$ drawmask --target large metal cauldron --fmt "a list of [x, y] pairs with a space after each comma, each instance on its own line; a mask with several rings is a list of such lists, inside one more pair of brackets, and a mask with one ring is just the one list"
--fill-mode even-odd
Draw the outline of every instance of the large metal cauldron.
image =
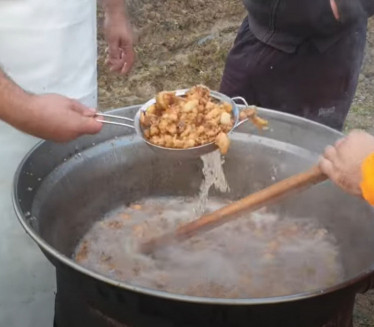
[[[94, 222], [116, 206], [150, 195], [197, 195], [202, 178], [202, 162], [198, 159], [179, 161], [157, 156], [129, 129], [105, 127], [100, 135], [82, 138], [66, 145], [58, 145], [46, 142], [40, 144], [29, 153], [20, 166], [15, 178], [14, 199], [15, 207], [22, 225], [57, 269], [58, 292], [68, 297], [75, 312], [74, 318], [65, 318], [66, 326], [103, 326], [80, 314], [80, 306], [84, 303], [101, 317], [110, 317], [114, 326], [145, 327], [164, 326], [198, 326], [321, 327], [348, 303], [349, 311], [356, 293], [366, 290], [369, 285], [374, 266], [374, 218], [372, 209], [361, 200], [344, 194], [329, 182], [324, 183], [284, 201], [273, 208], [283, 215], [312, 216], [334, 233], [339, 242], [346, 273], [346, 281], [331, 288], [308, 293], [274, 298], [233, 300], [200, 298], [176, 295], [135, 287], [120, 283], [85, 269], [73, 262], [70, 258], [77, 243]], [[332, 143], [341, 136], [338, 132], [314, 123], [288, 115], [271, 111], [260, 111], [261, 115], [270, 120], [271, 130], [259, 134], [251, 124], [243, 124], [232, 136], [233, 141], [224, 168], [231, 189], [230, 198], [235, 199], [260, 189], [274, 182], [272, 175], [278, 180], [303, 170], [314, 164], [326, 145]], [[116, 114], [133, 116], [138, 107], [117, 109]], [[64, 317], [64, 310], [56, 308], [56, 314]]]

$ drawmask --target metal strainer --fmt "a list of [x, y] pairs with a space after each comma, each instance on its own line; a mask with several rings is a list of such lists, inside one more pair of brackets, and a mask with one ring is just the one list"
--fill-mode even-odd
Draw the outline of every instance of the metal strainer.
[[[103, 123], [126, 127], [135, 129], [138, 136], [142, 138], [144, 142], [161, 155], [171, 156], [177, 158], [184, 158], [199, 157], [205, 154], [215, 151], [217, 147], [214, 142], [208, 143], [194, 147], [184, 149], [174, 148], [169, 148], [153, 144], [145, 137], [140, 122], [141, 113], [146, 111], [150, 106], [156, 103], [156, 98], [153, 98], [141, 106], [133, 119], [126, 117], [98, 112], [97, 115], [106, 118], [122, 121], [126, 121], [129, 123], [101, 119], [97, 119], [98, 121]], [[237, 97], [231, 98], [221, 93], [214, 91], [210, 91], [210, 96], [217, 101], [230, 103], [232, 107], [232, 113], [234, 120], [234, 124], [229, 134], [236, 128], [249, 119], [239, 120], [239, 115], [240, 111], [236, 101], [240, 101], [244, 106], [249, 107], [245, 99], [241, 97]], [[189, 90], [189, 89], [175, 90], [176, 96], [184, 96]]]

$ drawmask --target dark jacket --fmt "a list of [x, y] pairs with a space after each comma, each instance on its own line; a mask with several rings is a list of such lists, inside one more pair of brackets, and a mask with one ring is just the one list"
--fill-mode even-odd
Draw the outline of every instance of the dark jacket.
[[255, 36], [260, 40], [278, 49], [292, 54], [300, 44], [307, 40], [312, 41], [320, 51], [324, 51], [341, 37], [346, 29], [357, 24], [367, 24], [368, 17], [374, 14], [374, 0], [335, 0], [339, 11], [340, 19], [338, 22], [334, 16], [330, 4], [330, 0], [243, 0], [248, 12], [249, 27]]

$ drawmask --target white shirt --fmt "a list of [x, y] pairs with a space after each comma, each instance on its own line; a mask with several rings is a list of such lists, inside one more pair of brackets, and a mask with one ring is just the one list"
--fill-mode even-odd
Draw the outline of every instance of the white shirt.
[[[0, 64], [3, 70], [18, 84], [26, 90], [36, 93], [59, 93], [79, 100], [89, 106], [96, 107], [97, 102], [96, 43], [96, 1], [92, 0], [0, 0]], [[26, 153], [38, 140], [22, 133], [0, 121], [0, 294], [0, 326], [15, 327], [47, 327], [53, 326], [55, 280], [54, 269], [31, 239], [26, 234], [18, 222], [11, 201], [11, 192], [14, 173], [20, 161]]]
[[7, 74], [11, 77], [22, 87], [34, 93], [47, 93], [56, 92], [86, 102], [87, 105], [96, 106], [97, 101], [96, 42], [96, 1], [90, 0], [0, 0], [0, 63]]

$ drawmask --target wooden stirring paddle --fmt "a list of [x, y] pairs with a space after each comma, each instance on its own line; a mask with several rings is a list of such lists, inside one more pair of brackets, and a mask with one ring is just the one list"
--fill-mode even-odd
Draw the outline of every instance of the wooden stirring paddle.
[[327, 176], [320, 170], [317, 165], [307, 171], [285, 179], [270, 186], [260, 191], [254, 193], [238, 201], [232, 203], [220, 209], [199, 218], [178, 228], [173, 232], [165, 234], [141, 244], [140, 249], [142, 253], [150, 253], [161, 247], [177, 241], [181, 241], [216, 227], [234, 219], [243, 211], [250, 211], [257, 210], [278, 200], [282, 197], [289, 195], [295, 191], [299, 191], [326, 180]]

